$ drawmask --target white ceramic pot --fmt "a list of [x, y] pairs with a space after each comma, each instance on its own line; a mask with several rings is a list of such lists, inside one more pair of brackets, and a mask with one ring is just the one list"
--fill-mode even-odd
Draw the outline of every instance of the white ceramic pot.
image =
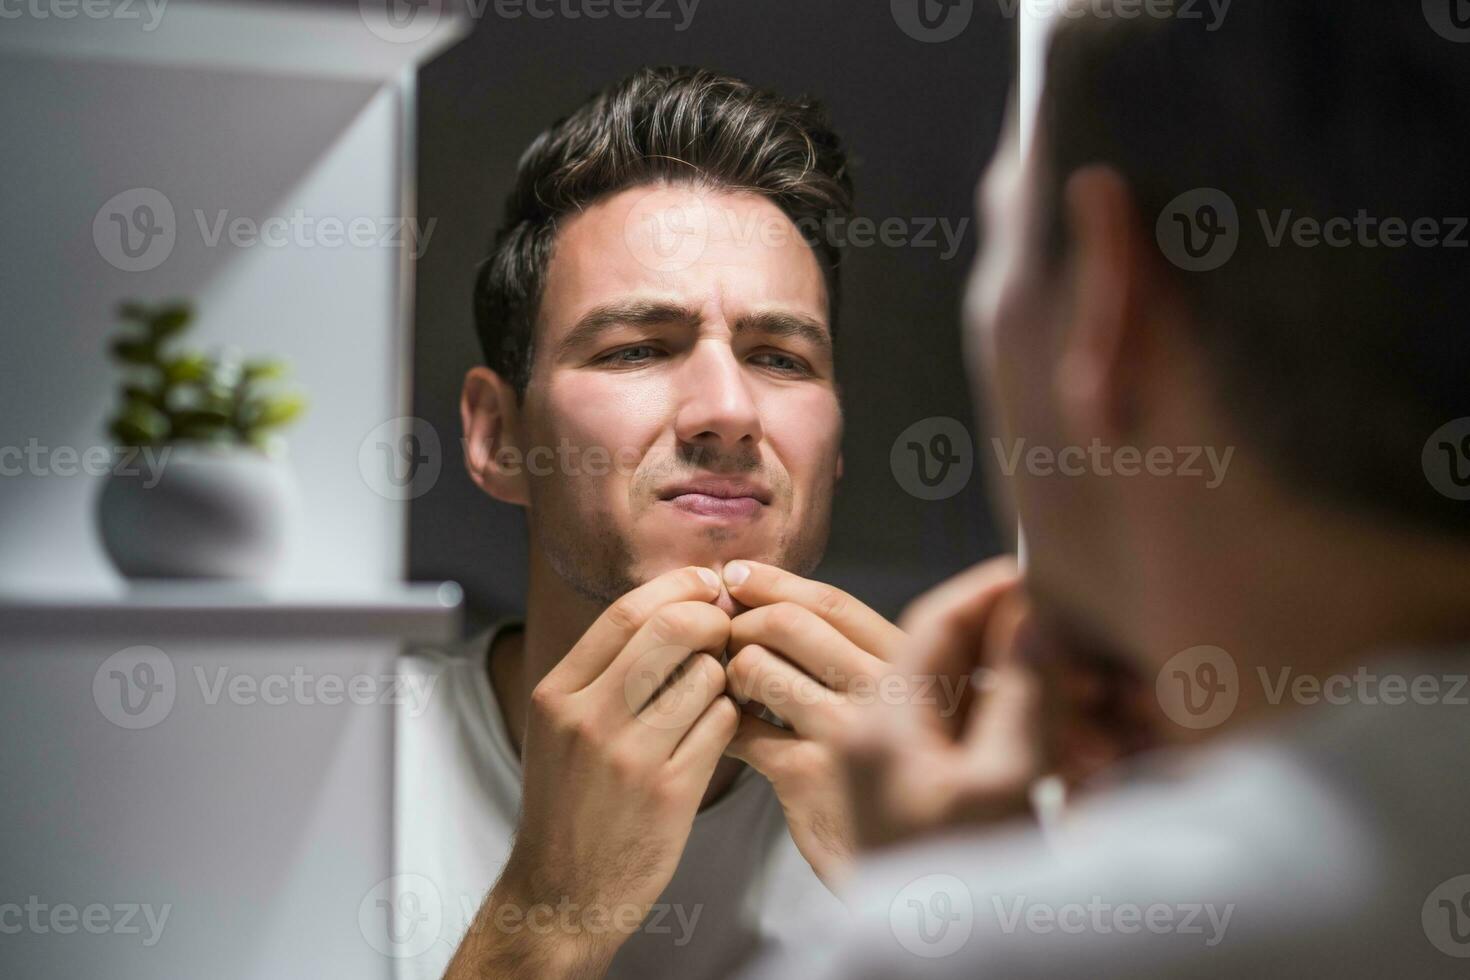
[[284, 551], [297, 497], [293, 478], [285, 461], [246, 447], [215, 447], [183, 444], [152, 448], [150, 456], [139, 453], [130, 463], [119, 459], [98, 500], [98, 523], [105, 549], [118, 570], [128, 578], [200, 578], [256, 581], [269, 577]]

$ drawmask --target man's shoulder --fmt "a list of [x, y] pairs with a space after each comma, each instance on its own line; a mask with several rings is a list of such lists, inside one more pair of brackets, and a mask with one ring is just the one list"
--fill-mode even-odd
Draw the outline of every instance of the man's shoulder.
[[1034, 975], [1039, 963], [1052, 975], [1229, 977], [1273, 970], [1307, 953], [1345, 978], [1382, 975], [1392, 962], [1412, 964], [1414, 975], [1442, 976], [1453, 962], [1438, 951], [1419, 921], [1427, 897], [1454, 883], [1451, 871], [1470, 866], [1470, 849], [1454, 831], [1470, 797], [1470, 781], [1460, 760], [1470, 716], [1437, 707], [1361, 704], [1302, 712], [1290, 732], [1275, 731], [1205, 749], [1163, 753], [1147, 761], [1047, 836], [1033, 829], [932, 839], [867, 862], [848, 897], [864, 937], [843, 964], [848, 976], [875, 976], [914, 957], [941, 957], [939, 975]]
[[400, 665], [405, 669], [421, 673], [438, 673], [479, 669], [486, 664], [491, 645], [502, 631], [520, 628], [521, 618], [508, 615], [455, 641], [443, 644], [416, 646], [405, 651], [399, 658]]
[[420, 754], [443, 754], [446, 738], [458, 744], [467, 740], [475, 745], [470, 754], [484, 763], [495, 759], [515, 770], [514, 752], [509, 745], [500, 707], [490, 681], [487, 661], [492, 644], [502, 631], [520, 626], [519, 619], [507, 617], [452, 643], [411, 648], [400, 655], [397, 668], [406, 685], [427, 692], [424, 705], [401, 720], [403, 727], [413, 729], [420, 734], [406, 736], [410, 742], [430, 738], [436, 746], [433, 750], [423, 749]]

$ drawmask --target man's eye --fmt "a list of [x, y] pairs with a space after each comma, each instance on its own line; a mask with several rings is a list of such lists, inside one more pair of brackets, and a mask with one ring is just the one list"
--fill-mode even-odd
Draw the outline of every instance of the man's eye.
[[643, 363], [657, 356], [658, 349], [650, 345], [637, 345], [616, 350], [604, 355], [598, 359], [599, 363], [606, 363], [616, 365]]
[[765, 352], [752, 357], [753, 361], [781, 373], [796, 374], [805, 374], [810, 373], [804, 362], [789, 355], [773, 352]]

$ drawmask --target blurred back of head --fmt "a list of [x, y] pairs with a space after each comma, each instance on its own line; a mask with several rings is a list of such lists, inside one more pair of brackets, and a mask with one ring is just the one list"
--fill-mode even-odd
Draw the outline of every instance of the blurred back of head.
[[[1127, 179], [1149, 240], [1160, 242], [1160, 267], [1175, 279], [1219, 404], [1235, 430], [1284, 485], [1381, 522], [1470, 539], [1470, 504], [1453, 489], [1470, 478], [1470, 422], [1441, 439], [1433, 434], [1470, 413], [1470, 228], [1470, 178], [1470, 22], [1459, 28], [1452, 15], [1455, 2], [1352, 3], [1339, 0], [1234, 0], [1217, 30], [1178, 16], [1140, 17], [1134, 3], [1088, 0], [1061, 18], [1051, 42], [1037, 136], [1044, 168], [1039, 187], [1040, 230], [1048, 264], [1060, 266], [1072, 245], [1061, 201], [1067, 177], [1086, 164], [1107, 163]], [[1205, 215], [1218, 230], [1235, 221], [1236, 247], [1224, 260], [1172, 255], [1152, 222], [1183, 195], [1214, 208]], [[1293, 231], [1299, 218], [1311, 218], [1323, 229], [1314, 246]]]

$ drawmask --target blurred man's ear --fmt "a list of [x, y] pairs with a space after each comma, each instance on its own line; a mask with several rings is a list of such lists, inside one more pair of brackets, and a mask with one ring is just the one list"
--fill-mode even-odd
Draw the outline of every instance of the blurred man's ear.
[[483, 365], [467, 371], [462, 389], [461, 408], [466, 468], [472, 480], [489, 495], [502, 501], [523, 506], [528, 504], [524, 449], [521, 445], [519, 407], [513, 387], [497, 373]]
[[1153, 260], [1141, 235], [1134, 197], [1124, 179], [1111, 167], [1095, 165], [1078, 169], [1067, 181], [1063, 196], [1071, 237], [1071, 252], [1066, 273], [1071, 288], [1069, 317], [1059, 340], [1055, 385], [1064, 424], [1072, 437], [1085, 444], [1095, 437], [1114, 445], [1134, 430], [1149, 371], [1157, 367], [1150, 331], [1153, 327], [1144, 295]]

